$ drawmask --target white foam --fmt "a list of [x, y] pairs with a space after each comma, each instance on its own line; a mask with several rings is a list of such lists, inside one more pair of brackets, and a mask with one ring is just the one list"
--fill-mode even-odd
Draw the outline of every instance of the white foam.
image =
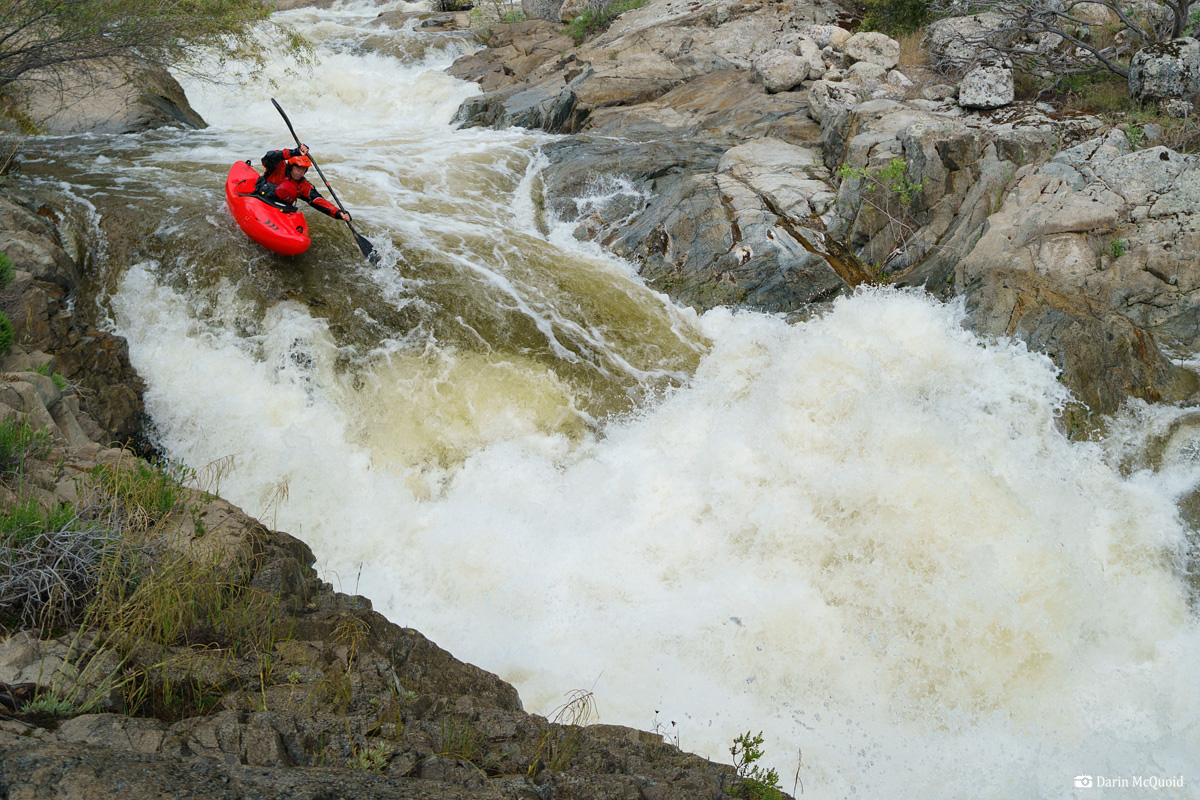
[[[548, 709], [569, 689], [595, 685], [608, 719], [648, 727], [655, 708], [679, 722], [684, 744], [716, 757], [742, 728], [766, 729], [769, 750], [786, 773], [792, 748], [803, 748], [806, 784], [844, 791], [912, 793], [939, 774], [947, 798], [1014, 772], [1022, 776], [995, 796], [1037, 796], [1064, 775], [1189, 767], [1197, 744], [1199, 638], [1176, 569], [1183, 536], [1168, 495], [1150, 479], [1122, 479], [1095, 445], [1070, 444], [1051, 423], [1064, 394], [1047, 360], [1013, 345], [985, 346], [960, 329], [958, 312], [917, 295], [881, 291], [843, 300], [823, 319], [790, 327], [771, 317], [715, 311], [702, 318], [713, 345], [688, 388], [610, 428], [601, 439], [497, 427], [490, 443], [414, 495], [411, 474], [429, 465], [378, 462], [392, 430], [343, 416], [342, 383], [327, 369], [329, 345], [300, 308], [280, 308], [256, 347], [188, 330], [186, 302], [155, 283], [151, 270], [135, 269], [125, 279], [119, 306], [160, 311], [119, 320], [140, 368], [152, 363], [148, 404], [171, 451], [193, 464], [237, 452], [237, 465], [221, 491], [256, 512], [280, 480], [289, 482], [291, 500], [277, 512], [279, 526], [299, 532], [340, 576], [396, 620], [419, 628], [460, 656], [517, 679], [530, 707]], [[289, 356], [300, 341], [312, 367], [297, 373]]]

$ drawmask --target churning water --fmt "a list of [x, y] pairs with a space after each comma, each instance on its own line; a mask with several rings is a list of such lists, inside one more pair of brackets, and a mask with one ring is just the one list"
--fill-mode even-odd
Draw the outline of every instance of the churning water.
[[[516, 684], [529, 711], [549, 712], [570, 689], [594, 689], [604, 722], [661, 728], [686, 749], [723, 759], [737, 733], [764, 730], [768, 756], [790, 790], [797, 766], [807, 796], [880, 798], [1125, 796], [1137, 788], [1075, 789], [1075, 776], [1178, 778], [1162, 795], [1200, 797], [1200, 633], [1181, 572], [1186, 538], [1172, 501], [1198, 478], [1186, 463], [1125, 475], [1102, 445], [1068, 443], [1053, 422], [1066, 397], [1048, 360], [1007, 342], [986, 343], [961, 329], [961, 310], [913, 292], [874, 290], [842, 299], [806, 323], [721, 309], [699, 316], [642, 287], [630, 266], [570, 237], [570, 226], [545, 217], [537, 201], [540, 133], [453, 129], [451, 114], [476, 89], [441, 72], [470, 46], [465, 39], [375, 24], [376, 13], [408, 5], [345, 4], [283, 15], [317, 43], [321, 61], [311, 76], [292, 76], [277, 64], [237, 87], [187, 86], [209, 129], [55, 141], [24, 168], [31, 189], [66, 194], [100, 250], [93, 285], [99, 314], [128, 339], [163, 451], [195, 467], [222, 463], [221, 494], [314, 547], [326, 580], [368, 597], [389, 617]], [[222, 181], [229, 164], [292, 143], [269, 98], [276, 97], [385, 264], [372, 269], [341, 225], [309, 211], [316, 244], [298, 259], [275, 258], [246, 241], [223, 208]]]

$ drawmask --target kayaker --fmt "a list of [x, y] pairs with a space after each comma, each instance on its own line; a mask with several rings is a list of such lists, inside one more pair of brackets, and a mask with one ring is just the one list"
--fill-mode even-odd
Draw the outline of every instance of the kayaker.
[[298, 148], [268, 151], [261, 160], [265, 172], [256, 183], [254, 192], [269, 201], [274, 201], [287, 205], [292, 205], [299, 196], [312, 206], [335, 219], [350, 221], [351, 215], [325, 200], [305, 177], [307, 170], [312, 164], [309, 158], [307, 145], [300, 144]]

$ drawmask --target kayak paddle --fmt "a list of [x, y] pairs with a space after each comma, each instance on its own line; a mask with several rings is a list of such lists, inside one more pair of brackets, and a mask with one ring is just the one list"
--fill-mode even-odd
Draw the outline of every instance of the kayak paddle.
[[[346, 222], [360, 250], [370, 263], [379, 264], [380, 257], [368, 240], [356, 232], [348, 218]], [[311, 155], [311, 150], [308, 155], [327, 189], [340, 210], [347, 213], [345, 208]], [[272, 102], [283, 118], [294, 138], [298, 148], [301, 143], [288, 117], [277, 101], [272, 98]]]

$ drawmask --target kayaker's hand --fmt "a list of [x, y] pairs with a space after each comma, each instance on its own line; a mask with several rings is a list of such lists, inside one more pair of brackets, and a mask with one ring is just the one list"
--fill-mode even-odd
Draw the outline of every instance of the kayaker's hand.
[[309, 153], [309, 147], [305, 144], [300, 144], [298, 150], [299, 154], [307, 156]]
[[343, 210], [339, 210], [336, 215], [335, 215], [337, 219], [346, 221], [348, 222], [352, 220], [351, 215], [347, 212]]

